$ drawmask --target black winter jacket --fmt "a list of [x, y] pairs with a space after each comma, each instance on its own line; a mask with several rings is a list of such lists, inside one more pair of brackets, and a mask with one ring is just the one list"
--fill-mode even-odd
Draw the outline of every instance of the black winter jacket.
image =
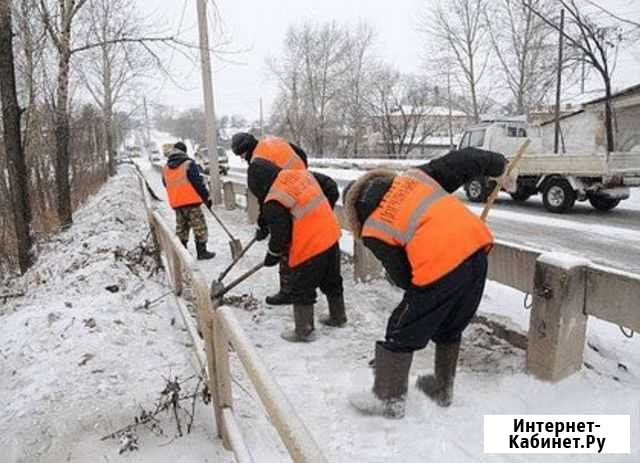
[[[282, 254], [288, 250], [291, 240], [293, 223], [289, 210], [277, 201], [269, 201], [265, 205], [264, 201], [276, 178], [281, 169], [274, 164], [263, 159], [257, 159], [249, 165], [247, 177], [249, 190], [256, 196], [260, 205], [260, 213], [257, 224], [261, 227], [268, 227], [270, 233], [269, 250], [274, 254]], [[332, 209], [340, 196], [337, 184], [331, 177], [317, 172], [311, 172], [319, 184]]]
[[[209, 198], [209, 193], [200, 172], [200, 168], [195, 160], [190, 159], [183, 151], [178, 150], [174, 150], [170, 155], [167, 161], [167, 165], [170, 169], [174, 169], [178, 167], [183, 163], [187, 161], [192, 161], [187, 171], [187, 177], [190, 182], [204, 202], [206, 202]], [[163, 184], [166, 188], [166, 183], [163, 175]]]
[[[447, 192], [452, 193], [473, 178], [481, 176], [497, 177], [504, 173], [506, 159], [500, 154], [473, 148], [466, 149], [451, 152], [426, 164], [417, 167], [438, 182]], [[381, 262], [390, 277], [396, 285], [406, 290], [411, 287], [412, 273], [410, 264], [405, 249], [399, 246], [392, 246], [378, 239], [364, 237], [363, 242]], [[377, 179], [372, 184], [364, 193], [364, 198], [357, 202], [356, 210], [360, 223], [364, 222], [378, 206], [391, 185], [391, 180]]]

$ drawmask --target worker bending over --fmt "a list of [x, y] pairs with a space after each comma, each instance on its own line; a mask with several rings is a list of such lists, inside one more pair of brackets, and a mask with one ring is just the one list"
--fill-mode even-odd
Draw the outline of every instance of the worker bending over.
[[[232, 138], [231, 147], [233, 152], [249, 163], [257, 159], [262, 159], [270, 161], [282, 169], [307, 169], [307, 157], [305, 152], [299, 147], [282, 138], [268, 136], [259, 141], [250, 133], [238, 132]], [[284, 252], [279, 263], [280, 288], [277, 293], [266, 297], [266, 302], [271, 305], [285, 305], [292, 304], [291, 287], [291, 271], [288, 265], [288, 255]], [[256, 238], [260, 241], [268, 237], [268, 228], [259, 220]]]
[[253, 160], [248, 169], [248, 186], [261, 205], [261, 223], [269, 229], [270, 236], [265, 266], [275, 266], [280, 260], [282, 255], [287, 254], [290, 270], [290, 289], [294, 315], [295, 329], [282, 334], [283, 339], [293, 342], [308, 342], [314, 340], [314, 305], [316, 301], [316, 289], [320, 288], [327, 298], [330, 316], [320, 321], [327, 325], [341, 328], [347, 321], [343, 295], [343, 287], [340, 266], [339, 240], [341, 233], [338, 221], [332, 209], [339, 196], [336, 183], [328, 176], [302, 169], [293, 170], [283, 169], [264, 159]]
[[176, 233], [183, 245], [187, 247], [190, 230], [193, 228], [198, 260], [212, 259], [216, 254], [207, 250], [208, 231], [206, 221], [199, 205], [205, 203], [210, 209], [211, 203], [208, 191], [201, 176], [199, 167], [196, 162], [188, 157], [186, 145], [182, 142], [177, 142], [169, 156], [167, 163], [163, 170], [163, 183], [166, 187], [170, 205], [174, 210], [176, 217]]
[[410, 366], [414, 351], [423, 349], [431, 339], [435, 342], [435, 374], [418, 377], [416, 386], [440, 406], [450, 406], [462, 333], [476, 312], [483, 293], [487, 272], [487, 256], [494, 240], [488, 227], [455, 196], [450, 194], [476, 176], [496, 177], [503, 174], [506, 160], [502, 155], [473, 148], [464, 148], [400, 174], [385, 170], [378, 170], [365, 174], [346, 188], [344, 202], [345, 210], [352, 232], [381, 262], [391, 280], [405, 291], [403, 300], [389, 317], [384, 341], [378, 341], [375, 346], [375, 378], [372, 394], [352, 395], [350, 402], [362, 412], [394, 418], [403, 418]]

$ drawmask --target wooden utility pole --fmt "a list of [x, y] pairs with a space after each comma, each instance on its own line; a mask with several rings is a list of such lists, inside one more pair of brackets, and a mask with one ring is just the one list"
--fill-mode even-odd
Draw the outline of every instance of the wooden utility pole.
[[203, 90], [206, 121], [206, 141], [209, 157], [209, 178], [210, 182], [209, 186], [212, 200], [214, 204], [220, 204], [222, 200], [219, 175], [219, 170], [217, 150], [217, 126], [215, 116], [215, 108], [213, 90], [213, 81], [211, 67], [206, 5], [206, 0], [197, 0], [197, 6], [199, 37]]
[[558, 153], [559, 146], [560, 126], [560, 112], [561, 90], [561, 82], [563, 59], [564, 26], [564, 9], [561, 9], [559, 32], [559, 48], [558, 52], [557, 75], [556, 100], [555, 103], [555, 123], [554, 146], [554, 153]]

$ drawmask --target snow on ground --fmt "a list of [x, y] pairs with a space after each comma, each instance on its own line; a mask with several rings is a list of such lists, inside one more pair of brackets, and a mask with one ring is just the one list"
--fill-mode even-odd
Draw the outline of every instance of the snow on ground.
[[[608, 413], [631, 414], [632, 424], [640, 420], [640, 359], [639, 338], [627, 339], [612, 325], [591, 318], [585, 361], [589, 367], [556, 385], [542, 383], [524, 373], [524, 351], [493, 335], [485, 325], [475, 322], [465, 333], [454, 404], [450, 409], [442, 410], [430, 403], [412, 386], [409, 393], [407, 418], [395, 421], [359, 416], [347, 403], [347, 393], [371, 388], [372, 376], [366, 362], [373, 356], [374, 342], [383, 335], [387, 317], [401, 298], [401, 293], [382, 279], [366, 284], [354, 284], [347, 256], [343, 268], [349, 323], [345, 329], [330, 329], [317, 323], [318, 341], [310, 344], [290, 344], [279, 338], [280, 330], [293, 325], [291, 307], [268, 307], [263, 298], [277, 289], [277, 269], [265, 269], [235, 289], [231, 294], [257, 298], [257, 309], [249, 311], [238, 308], [236, 314], [268, 365], [331, 462], [387, 462], [391, 458], [406, 462], [441, 461], [445, 458], [453, 462], [541, 462], [541, 457], [522, 455], [482, 455], [483, 414], [567, 414]], [[283, 450], [268, 422], [253, 390], [234, 360], [232, 366], [235, 379], [234, 394], [243, 432], [257, 462], [283, 461]], [[528, 313], [523, 307], [524, 294], [490, 281], [479, 310], [489, 318], [525, 332], [528, 325]], [[213, 220], [208, 219], [212, 246], [218, 254], [215, 260], [197, 263], [206, 276], [214, 279], [230, 261], [227, 238]], [[248, 242], [255, 226], [247, 224], [244, 211], [227, 211], [220, 207], [217, 212], [242, 242]], [[251, 249], [229, 277], [229, 281], [261, 260], [265, 252], [265, 243], [259, 243]], [[417, 375], [432, 369], [433, 347], [429, 347], [415, 356], [411, 376], [412, 385]], [[637, 437], [632, 444], [633, 454], [599, 456], [604, 462], [636, 462], [640, 453]], [[585, 455], [557, 456], [547, 455], [544, 462], [586, 462], [592, 459]], [[161, 188], [158, 172], [148, 168], [147, 172], [155, 188]], [[327, 307], [323, 297], [319, 297], [316, 316], [326, 313]], [[169, 222], [173, 220], [173, 213], [163, 205], [160, 209]]]
[[[163, 272], [149, 277], [152, 259], [146, 256], [137, 264], [139, 246], [149, 231], [140, 197], [138, 184], [131, 167], [123, 166], [117, 176], [75, 214], [72, 228], [54, 237], [41, 247], [37, 263], [23, 278], [4, 283], [8, 292], [24, 290], [28, 296], [7, 301], [0, 309], [0, 441], [2, 463], [123, 461], [136, 462], [224, 462], [233, 460], [213, 436], [215, 432], [210, 405], [197, 404], [194, 430], [190, 435], [174, 440], [175, 427], [164, 414], [161, 419], [166, 436], [157, 437], [146, 431], [139, 432], [140, 451], [119, 457], [117, 440], [100, 441], [101, 437], [130, 423], [143, 407], [150, 409], [166, 384], [163, 377], [189, 378], [193, 373], [188, 335], [171, 321], [178, 317], [166, 298], [144, 309], [145, 300], [152, 300], [168, 292]], [[110, 285], [117, 285], [117, 293], [105, 290]], [[185, 384], [185, 391], [196, 386], [192, 381]]]

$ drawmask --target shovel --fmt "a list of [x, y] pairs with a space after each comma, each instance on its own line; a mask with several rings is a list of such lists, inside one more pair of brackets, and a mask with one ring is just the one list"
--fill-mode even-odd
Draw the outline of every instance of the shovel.
[[233, 260], [229, 266], [220, 274], [217, 280], [219, 282], [221, 282], [228, 273], [235, 265], [244, 255], [249, 249], [257, 240], [255, 236], [241, 251]]
[[243, 248], [241, 243], [239, 239], [235, 238], [221, 220], [217, 215], [211, 208], [207, 207], [209, 211], [213, 216], [218, 223], [223, 229], [226, 233], [230, 239], [229, 244], [232, 258], [235, 262], [241, 255]]
[[[530, 143], [530, 139], [526, 139], [520, 147], [517, 152], [515, 157], [511, 160], [505, 172], [504, 176], [507, 177], [511, 174], [524, 155]], [[488, 198], [484, 208], [481, 215], [481, 220], [486, 221], [488, 214], [494, 203], [494, 202], [502, 187], [502, 180], [498, 179], [497, 183], [494, 189]]]
[[229, 291], [264, 267], [264, 262], [261, 262], [254, 267], [243, 274], [225, 287], [221, 282], [217, 280], [212, 282], [210, 291], [212, 300], [222, 300], [222, 297]]

